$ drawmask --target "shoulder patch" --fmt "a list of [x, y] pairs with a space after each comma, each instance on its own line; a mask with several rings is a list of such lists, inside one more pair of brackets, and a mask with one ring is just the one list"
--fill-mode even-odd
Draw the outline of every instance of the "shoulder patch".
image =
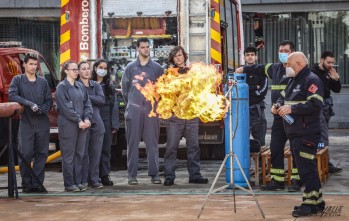
[[318, 90], [318, 87], [314, 84], [312, 84], [308, 89], [309, 92], [314, 93]]

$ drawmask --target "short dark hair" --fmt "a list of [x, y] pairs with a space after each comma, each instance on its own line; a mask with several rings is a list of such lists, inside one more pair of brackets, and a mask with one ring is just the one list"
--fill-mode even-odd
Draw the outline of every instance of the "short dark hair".
[[180, 51], [182, 51], [184, 57], [184, 61], [186, 64], [188, 57], [188, 56], [183, 47], [179, 46], [177, 46], [172, 49], [171, 50], [169, 54], [168, 62], [171, 64], [174, 64], [174, 58], [176, 54]]
[[36, 60], [37, 62], [38, 58], [38, 55], [34, 53], [26, 53], [23, 61], [25, 62], [23, 63], [26, 63], [30, 60], [28, 59]]
[[282, 41], [279, 45], [279, 47], [282, 46], [289, 45], [290, 47], [291, 52], [294, 52], [295, 50], [295, 45], [292, 41], [288, 40], [284, 40], [286, 41]]
[[137, 47], [139, 47], [140, 46], [140, 42], [145, 42], [149, 43], [149, 39], [145, 37], [141, 38], [140, 37], [137, 41]]
[[335, 57], [333, 52], [331, 51], [324, 51], [323, 53], [322, 51], [321, 57], [322, 59], [326, 59], [328, 57], [334, 58]]
[[256, 56], [257, 52], [257, 49], [255, 47], [249, 46], [250, 47], [246, 47], [244, 51], [244, 55], [247, 53], [251, 53], [251, 52], [255, 54]]

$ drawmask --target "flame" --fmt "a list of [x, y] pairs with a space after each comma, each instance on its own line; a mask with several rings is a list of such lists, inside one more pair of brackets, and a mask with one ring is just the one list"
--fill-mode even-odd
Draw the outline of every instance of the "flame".
[[[149, 115], [150, 117], [158, 115], [161, 118], [166, 119], [170, 118], [173, 114], [180, 119], [193, 119], [199, 117], [202, 122], [209, 122], [219, 120], [223, 118], [228, 110], [229, 105], [229, 101], [217, 90], [223, 78], [214, 65], [206, 65], [202, 63], [194, 63], [186, 74], [179, 74], [177, 68], [169, 68], [166, 73], [159, 77], [155, 83], [148, 81], [143, 88], [139, 85], [136, 85], [137, 89], [142, 93], [147, 100], [151, 102], [153, 108]], [[142, 80], [144, 75], [138, 75], [139, 79]]]

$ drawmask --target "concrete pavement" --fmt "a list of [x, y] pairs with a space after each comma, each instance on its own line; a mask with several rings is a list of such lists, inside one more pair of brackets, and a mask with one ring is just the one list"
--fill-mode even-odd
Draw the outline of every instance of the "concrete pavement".
[[[128, 220], [195, 220], [221, 164], [221, 161], [202, 161], [202, 174], [210, 179], [210, 183], [206, 185], [194, 184], [189, 184], [185, 160], [178, 160], [177, 178], [174, 185], [169, 187], [151, 184], [150, 179], [147, 175], [147, 166], [146, 159], [141, 158], [138, 179], [139, 185], [130, 187], [127, 183], [127, 170], [119, 168], [111, 172], [111, 178], [116, 184], [112, 187], [105, 187], [101, 189], [89, 189], [85, 192], [79, 193], [68, 193], [64, 192], [62, 175], [57, 166], [47, 166], [45, 184], [49, 194], [22, 194], [20, 189], [20, 200], [7, 199], [7, 190], [0, 190], [0, 220]], [[348, 156], [349, 130], [331, 130], [330, 143], [330, 156], [334, 164], [339, 164], [343, 169], [343, 173], [331, 175], [328, 181], [323, 184], [324, 199], [327, 205], [327, 213], [313, 217], [301, 218], [303, 220], [349, 220], [349, 161]], [[200, 219], [207, 220], [262, 220], [255, 202], [250, 194], [240, 190], [235, 191], [237, 211], [234, 213], [233, 189], [225, 189], [221, 192], [211, 195]], [[285, 191], [271, 192], [263, 192], [251, 182], [255, 194], [266, 216], [266, 220], [295, 220], [291, 215], [292, 207], [301, 203], [301, 193], [289, 193]], [[224, 171], [219, 177], [216, 187], [220, 187], [226, 185]], [[0, 174], [1, 187], [7, 184], [7, 174]], [[163, 159], [160, 158], [161, 168], [160, 175], [163, 176]], [[270, 136], [268, 134], [266, 143], [269, 143]], [[17, 179], [20, 184], [20, 177], [17, 172]]]

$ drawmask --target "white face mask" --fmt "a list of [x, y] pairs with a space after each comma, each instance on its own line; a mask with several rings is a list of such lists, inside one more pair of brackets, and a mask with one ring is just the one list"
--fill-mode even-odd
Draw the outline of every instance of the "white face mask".
[[98, 76], [103, 77], [107, 74], [107, 70], [101, 69], [97, 69], [96, 72]]
[[296, 75], [296, 74], [293, 68], [289, 67], [286, 67], [286, 76], [289, 77], [295, 77]]

